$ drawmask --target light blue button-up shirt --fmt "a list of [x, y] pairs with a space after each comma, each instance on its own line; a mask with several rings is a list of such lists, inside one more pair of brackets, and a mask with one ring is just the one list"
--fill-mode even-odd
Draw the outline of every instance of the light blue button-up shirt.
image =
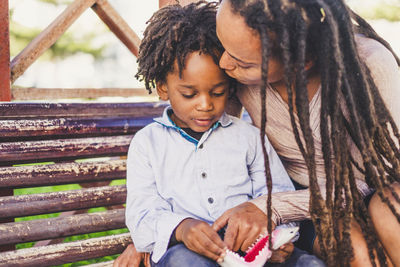
[[[264, 162], [259, 129], [239, 119], [223, 114], [217, 123], [204, 134], [199, 141], [186, 134], [183, 130], [176, 126], [168, 116], [169, 106], [164, 111], [163, 116], [136, 133], [129, 148], [127, 163], [127, 190], [126, 223], [133, 238], [136, 249], [142, 252], [152, 252], [152, 261], [157, 262], [166, 251], [172, 232], [182, 220], [189, 217], [201, 220], [211, 224], [225, 211], [246, 201], [267, 193], [265, 181]], [[268, 153], [273, 184], [273, 192], [295, 190], [279, 158], [266, 138], [266, 148]]]

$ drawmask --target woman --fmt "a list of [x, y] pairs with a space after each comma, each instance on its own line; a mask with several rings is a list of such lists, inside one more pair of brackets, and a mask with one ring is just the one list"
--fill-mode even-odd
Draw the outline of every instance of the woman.
[[[249, 113], [255, 125], [265, 131], [284, 163], [288, 172], [300, 188], [309, 188], [290, 193], [273, 194], [266, 211], [264, 199], [257, 199], [254, 204], [246, 203], [226, 212], [214, 225], [216, 229], [227, 226], [225, 242], [233, 248], [247, 248], [254, 240], [254, 235], [266, 227], [265, 214], [269, 214], [269, 224], [305, 219], [311, 217], [317, 233], [317, 240], [310, 242], [311, 249], [331, 266], [347, 265], [360, 266], [370, 266], [372, 257], [380, 265], [391, 264], [400, 265], [400, 237], [399, 134], [396, 125], [400, 125], [400, 79], [394, 57], [376, 39], [382, 42], [362, 19], [351, 13], [359, 27], [354, 27], [349, 12], [341, 1], [325, 0], [300, 0], [284, 1], [250, 0], [246, 1], [222, 0], [217, 17], [217, 34], [226, 51], [219, 64], [232, 77], [244, 85], [237, 93], [239, 100]], [[362, 200], [366, 194], [371, 201], [366, 206]], [[248, 229], [252, 229], [253, 235], [247, 236]], [[370, 189], [377, 191], [373, 194], [369, 194]], [[359, 32], [355, 37], [354, 28]]]

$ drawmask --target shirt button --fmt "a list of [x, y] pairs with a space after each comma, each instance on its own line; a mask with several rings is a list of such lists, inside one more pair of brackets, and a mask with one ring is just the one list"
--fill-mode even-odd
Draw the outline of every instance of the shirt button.
[[208, 201], [211, 205], [214, 201], [215, 200], [211, 197], [210, 198], [209, 196]]
[[202, 149], [203, 148], [203, 144], [202, 143], [199, 147], [199, 149]]
[[207, 176], [208, 175], [204, 172], [201, 174], [202, 178], [206, 178]]

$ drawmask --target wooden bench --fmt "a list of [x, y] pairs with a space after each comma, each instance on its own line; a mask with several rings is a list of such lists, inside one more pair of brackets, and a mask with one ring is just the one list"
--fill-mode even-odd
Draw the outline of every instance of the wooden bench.
[[[153, 117], [160, 116], [165, 106], [158, 103], [120, 103], [116, 104], [84, 103], [57, 104], [51, 103], [0, 103], [0, 190], [72, 184], [82, 185], [80, 189], [65, 191], [0, 197], [0, 220], [9, 219], [11, 222], [0, 224], [0, 246], [17, 244], [27, 242], [37, 242], [33, 247], [4, 252], [0, 252], [0, 266], [51, 266], [121, 253], [131, 241], [129, 233], [105, 236], [70, 242], [54, 244], [70, 236], [125, 228], [124, 204], [126, 197], [125, 185], [110, 185], [111, 180], [124, 179], [126, 175], [126, 154], [131, 139], [135, 132], [152, 121]], [[13, 222], [14, 218], [51, 213], [60, 213], [59, 217]], [[87, 213], [88, 208], [107, 207], [105, 211]], [[44, 163], [39, 165], [31, 165], [31, 163]], [[100, 263], [95, 266], [106, 266]]]

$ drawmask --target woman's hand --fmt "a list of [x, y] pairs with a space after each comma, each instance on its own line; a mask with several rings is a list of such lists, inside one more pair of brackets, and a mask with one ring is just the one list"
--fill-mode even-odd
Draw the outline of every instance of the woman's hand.
[[283, 245], [277, 250], [273, 250], [272, 253], [272, 255], [268, 262], [273, 263], [282, 263], [286, 261], [291, 255], [293, 253], [294, 247], [293, 243], [291, 242], [288, 243]]
[[[212, 227], [216, 231], [218, 231], [227, 225], [225, 233], [224, 241], [226, 245], [230, 250], [235, 251], [241, 250], [246, 251], [256, 240], [259, 236], [267, 231], [267, 223], [268, 219], [265, 213], [262, 211], [255, 205], [249, 202], [245, 202], [224, 212], [214, 223]], [[274, 229], [275, 225], [271, 228]]]
[[197, 253], [205, 256], [211, 259], [216, 261], [224, 255], [226, 246], [219, 236], [217, 232], [209, 225], [205, 222], [195, 219], [189, 218], [184, 220], [177, 226], [176, 231], [176, 237], [177, 241], [183, 242], [187, 248]]
[[139, 267], [141, 262], [143, 262], [146, 267], [150, 267], [150, 257], [149, 253], [143, 253], [137, 252], [136, 248], [135, 248], [134, 244], [129, 244], [128, 246], [120, 256], [114, 261], [113, 266], [114, 267]]

